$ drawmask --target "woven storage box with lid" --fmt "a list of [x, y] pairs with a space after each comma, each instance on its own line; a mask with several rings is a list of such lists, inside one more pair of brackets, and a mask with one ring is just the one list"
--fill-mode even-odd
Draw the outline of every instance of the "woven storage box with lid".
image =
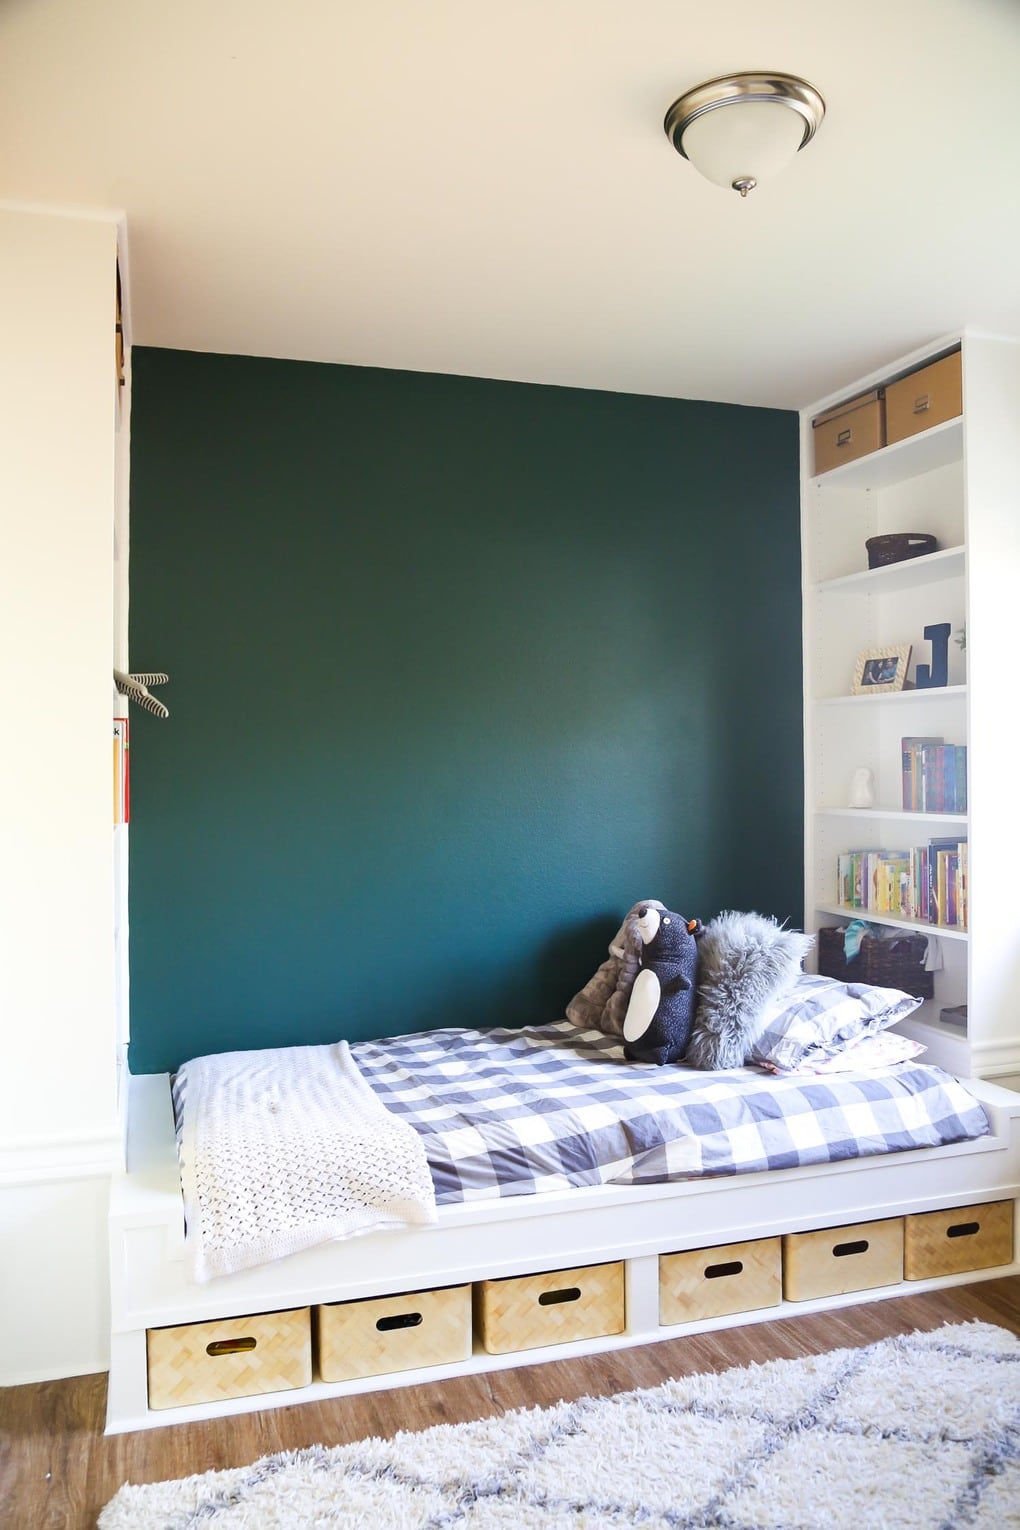
[[798, 1301], [899, 1283], [903, 1277], [904, 1218], [893, 1218], [873, 1222], [808, 1232], [783, 1235], [783, 1287], [786, 1300]]
[[333, 1382], [461, 1361], [470, 1357], [472, 1346], [472, 1313], [471, 1286], [466, 1285], [320, 1306], [316, 1309], [318, 1370], [322, 1381]]
[[620, 1262], [479, 1282], [474, 1291], [476, 1333], [487, 1352], [496, 1354], [621, 1333], [625, 1327], [624, 1264]]
[[[862, 937], [858, 954], [850, 961], [846, 961], [843, 928], [826, 927], [818, 930], [817, 947], [818, 974], [845, 982], [870, 984], [875, 986], [894, 988], [923, 999], [931, 999], [934, 994], [934, 976], [922, 966], [927, 948], [927, 937], [922, 934], [907, 934], [891, 939], [881, 939], [868, 935]], [[861, 910], [861, 917], [867, 919], [867, 911]]]
[[762, 1239], [659, 1256], [659, 1302], [660, 1324], [670, 1325], [779, 1305], [782, 1293], [780, 1237]]
[[1010, 1199], [981, 1205], [910, 1215], [905, 1218], [904, 1273], [907, 1280], [918, 1280], [1013, 1263], [1013, 1227], [1014, 1205]]
[[303, 1308], [179, 1326], [147, 1330], [148, 1403], [153, 1410], [249, 1396], [306, 1386], [311, 1382], [310, 1308]]

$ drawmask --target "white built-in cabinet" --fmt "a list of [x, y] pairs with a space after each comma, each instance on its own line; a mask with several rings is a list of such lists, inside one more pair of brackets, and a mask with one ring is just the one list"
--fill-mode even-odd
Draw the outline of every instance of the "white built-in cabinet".
[[[879, 924], [919, 928], [936, 939], [942, 966], [934, 975], [935, 994], [901, 1027], [927, 1046], [926, 1059], [959, 1074], [1007, 1080], [1020, 1074], [1020, 760], [1017, 665], [1020, 649], [1020, 345], [964, 331], [904, 357], [810, 405], [801, 415], [805, 767], [805, 929], [817, 930], [855, 917], [838, 902], [837, 856], [854, 848], [908, 848], [938, 836], [967, 836], [969, 929], [945, 929], [872, 912], [860, 916]], [[835, 405], [911, 372], [958, 344], [962, 347], [963, 414], [815, 477], [811, 420]], [[908, 735], [935, 736], [968, 746], [968, 812], [963, 815], [904, 813], [901, 789], [901, 739]], [[850, 694], [858, 653], [905, 643], [913, 645], [906, 690], [868, 695]], [[951, 640], [948, 685], [934, 689], [913, 689], [916, 664], [930, 658], [923, 628], [942, 621], [967, 634], [965, 650]], [[865, 539], [891, 532], [933, 532], [936, 552], [869, 570]], [[875, 777], [874, 804], [864, 810], [848, 806], [853, 772], [863, 766]], [[942, 1007], [968, 1004], [966, 1032], [940, 1021]]]
[[[130, 515], [129, 510], [130, 468], [131, 345], [127, 233], [124, 224], [119, 226], [115, 276], [115, 301], [113, 346], [116, 396], [115, 485], [113, 532], [113, 646], [111, 667], [129, 673], [128, 640]], [[115, 823], [112, 828], [114, 881], [113, 934], [116, 1097], [121, 1140], [126, 1149], [128, 1088], [129, 1000], [128, 903], [129, 833], [128, 823]], [[128, 701], [115, 688], [111, 676], [112, 709], [114, 717], [128, 715]]]
[[0, 1310], [0, 1385], [12, 1385], [99, 1371], [107, 1364], [109, 1280], [104, 1237], [111, 1177], [125, 1157], [116, 1083], [126, 1027], [126, 837], [112, 829], [111, 662], [126, 668], [128, 385], [117, 382], [116, 287], [118, 254], [126, 290], [124, 221], [117, 213], [0, 203], [0, 409], [4, 444], [0, 459], [0, 514], [4, 535], [0, 572], [0, 688], [11, 741], [0, 757], [4, 812], [0, 833], [0, 1004], [5, 1059], [0, 1082], [0, 1241], [4, 1248]]

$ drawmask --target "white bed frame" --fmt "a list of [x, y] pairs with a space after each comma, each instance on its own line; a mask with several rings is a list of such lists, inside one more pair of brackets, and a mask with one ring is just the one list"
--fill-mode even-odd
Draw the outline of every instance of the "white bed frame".
[[[110, 1241], [112, 1335], [106, 1433], [148, 1428], [626, 1347], [700, 1332], [1020, 1272], [1016, 1247], [1010, 1265], [772, 1307], [665, 1328], [659, 1321], [658, 1255], [666, 1253], [1018, 1197], [1020, 1193], [1020, 1095], [986, 1081], [964, 1080], [989, 1113], [992, 1135], [972, 1142], [825, 1165], [646, 1187], [605, 1187], [441, 1208], [436, 1227], [378, 1231], [318, 1247], [265, 1266], [200, 1284], [192, 1280], [184, 1245], [184, 1222], [168, 1075], [146, 1075], [130, 1079], [127, 1166], [111, 1188]], [[501, 1355], [477, 1351], [464, 1362], [200, 1405], [157, 1410], [147, 1407], [146, 1329], [446, 1286], [618, 1260], [625, 1261], [626, 1330], [620, 1335]]]

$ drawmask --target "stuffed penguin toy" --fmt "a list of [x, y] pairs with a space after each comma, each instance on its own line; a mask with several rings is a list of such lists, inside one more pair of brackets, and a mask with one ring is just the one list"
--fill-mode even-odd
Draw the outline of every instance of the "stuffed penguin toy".
[[624, 1051], [628, 1060], [662, 1064], [679, 1061], [686, 1051], [694, 1015], [699, 941], [704, 929], [699, 919], [687, 920], [675, 912], [647, 907], [639, 914], [638, 925], [643, 943], [640, 958], [640, 968], [635, 979], [623, 1027]]

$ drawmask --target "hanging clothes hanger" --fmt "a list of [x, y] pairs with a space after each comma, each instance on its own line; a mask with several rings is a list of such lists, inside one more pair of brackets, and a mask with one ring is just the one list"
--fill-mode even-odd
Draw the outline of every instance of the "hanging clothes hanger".
[[167, 718], [169, 714], [168, 708], [159, 700], [150, 694], [148, 686], [168, 683], [169, 678], [167, 674], [159, 672], [126, 673], [113, 669], [114, 681], [119, 692], [158, 718]]

